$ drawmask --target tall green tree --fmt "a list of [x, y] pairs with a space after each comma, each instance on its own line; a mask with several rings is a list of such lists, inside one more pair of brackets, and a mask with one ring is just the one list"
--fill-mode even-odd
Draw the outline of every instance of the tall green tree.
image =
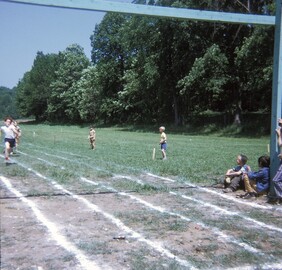
[[187, 114], [190, 111], [196, 112], [200, 112], [204, 110], [208, 110], [215, 111], [219, 109], [224, 109], [223, 105], [224, 103], [223, 94], [225, 90], [229, 80], [228, 67], [228, 59], [225, 54], [221, 52], [219, 46], [214, 44], [210, 47], [202, 57], [196, 59], [188, 75], [178, 82], [180, 92], [186, 99], [189, 103], [188, 110]]
[[19, 116], [19, 115], [16, 108], [16, 101], [15, 97], [16, 93], [15, 88], [11, 89], [8, 88], [3, 86], [0, 86], [0, 117], [1, 119], [7, 116], [10, 116], [14, 118], [18, 118]]
[[17, 87], [17, 103], [20, 111], [22, 115], [27, 117], [32, 116], [41, 121], [47, 119], [46, 111], [49, 98], [51, 91], [50, 84], [55, 80], [56, 76], [56, 72], [61, 60], [60, 55], [54, 54], [49, 54], [45, 55], [41, 52], [38, 52], [34, 61], [33, 65], [31, 69], [24, 77], [19, 83]]
[[272, 84], [273, 49], [274, 39], [274, 31], [273, 27], [268, 27], [256, 26], [250, 36], [245, 38], [241, 46], [236, 48], [235, 53], [235, 64], [239, 80], [238, 85], [239, 93], [239, 97], [243, 110], [258, 111], [270, 111]]
[[50, 84], [51, 91], [47, 109], [48, 120], [55, 121], [69, 121], [74, 122], [80, 120], [79, 112], [76, 105], [77, 105], [75, 87], [76, 82], [81, 78], [83, 70], [87, 68], [90, 64], [90, 62], [86, 56], [82, 47], [76, 44], [68, 46], [65, 51], [61, 53], [62, 60], [56, 73], [56, 79]]
[[82, 75], [78, 81], [74, 84], [73, 88], [75, 95], [74, 103], [77, 108], [80, 117], [82, 121], [89, 122], [93, 122], [98, 120], [99, 114], [99, 109], [101, 105], [100, 87], [98, 75], [96, 67], [92, 66], [88, 66], [87, 68], [82, 71]]
[[107, 13], [100, 24], [95, 27], [94, 33], [91, 37], [92, 50], [91, 57], [93, 64], [97, 67], [98, 79], [101, 85], [101, 90], [100, 94], [101, 98], [100, 115], [105, 122], [111, 121], [120, 122], [120, 116], [118, 113], [119, 107], [117, 99], [118, 99], [118, 92], [122, 90], [123, 86], [123, 79], [125, 68], [125, 52], [123, 46], [123, 42], [122, 29], [127, 20], [127, 16], [119, 14]]

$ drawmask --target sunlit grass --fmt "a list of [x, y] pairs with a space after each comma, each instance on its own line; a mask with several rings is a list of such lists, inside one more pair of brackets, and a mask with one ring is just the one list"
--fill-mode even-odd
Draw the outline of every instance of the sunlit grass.
[[[120, 191], [127, 192], [135, 192], [134, 196], [151, 195], [163, 192], [163, 196], [168, 196], [169, 185], [162, 180], [155, 178], [150, 183], [146, 183], [146, 172], [175, 179], [175, 186], [189, 182], [201, 185], [209, 185], [222, 178], [227, 169], [235, 166], [237, 154], [244, 153], [250, 158], [248, 163], [255, 171], [257, 167], [257, 158], [267, 152], [268, 138], [255, 139], [209, 136], [202, 134], [197, 135], [170, 134], [168, 129], [168, 157], [166, 161], [161, 160], [158, 131], [154, 132], [136, 132], [118, 128], [96, 128], [97, 140], [97, 147], [94, 151], [90, 149], [87, 137], [88, 133], [88, 127], [66, 126], [31, 125], [22, 125], [23, 135], [19, 150], [20, 155], [14, 158], [18, 163], [22, 163], [26, 168], [32, 168], [31, 172], [38, 172], [48, 180], [54, 180], [76, 194], [85, 194]], [[258, 235], [251, 226], [240, 233], [243, 225], [243, 219], [236, 216], [226, 218], [191, 203], [185, 202], [186, 207], [182, 209], [180, 214], [184, 215], [194, 222], [200, 221], [212, 228], [218, 228], [223, 231], [229, 232], [231, 236], [239, 237], [241, 241], [258, 248], [267, 241], [272, 241], [271, 244], [281, 250], [280, 243], [263, 232]], [[162, 214], [151, 213], [146, 215], [143, 209], [129, 213], [118, 210], [115, 215], [127, 224], [138, 227], [141, 222], [146, 228], [148, 237], [152, 234], [165, 237], [166, 232], [175, 233], [188, 231], [190, 223], [166, 213]], [[212, 238], [210, 243], [201, 244], [199, 251], [208, 257], [205, 262], [186, 256], [202, 268], [208, 269], [218, 259], [218, 265], [226, 265], [226, 260], [234, 260], [238, 263], [237, 256], [245, 263], [256, 261], [256, 257], [248, 252], [235, 253], [229, 256], [223, 254], [223, 259], [214, 257], [213, 252], [222, 248]], [[108, 254], [112, 252], [109, 246], [101, 246], [101, 242], [89, 242], [80, 240], [77, 244], [80, 248], [89, 253], [102, 254]], [[134, 255], [130, 262], [132, 269], [163, 269], [159, 264], [149, 264], [143, 257], [142, 251], [138, 250]], [[8, 166], [1, 164], [0, 170], [5, 167], [4, 173], [12, 176], [29, 178], [29, 172], [22, 167], [14, 165]], [[28, 191], [27, 196], [52, 196], [51, 191], [40, 191], [35, 188]], [[266, 222], [270, 215], [259, 217], [259, 211], [247, 214]], [[163, 259], [164, 269], [180, 269], [177, 263], [171, 265]], [[186, 195], [194, 196], [193, 190], [185, 189]], [[156, 148], [156, 159], [152, 159], [153, 148]], [[114, 194], [116, 200], [123, 200], [120, 195]], [[90, 181], [81, 181], [81, 176]], [[140, 177], [145, 182], [137, 181]], [[219, 205], [224, 203], [218, 200]]]
[[[100, 128], [96, 129], [97, 139], [97, 147], [94, 151], [90, 149], [87, 137], [88, 133], [88, 127], [66, 126], [32, 125], [22, 125], [23, 135], [20, 149], [31, 153], [35, 150], [48, 153], [54, 155], [53, 157], [47, 157], [39, 153], [34, 153], [34, 155], [51, 160], [54, 162], [64, 163], [64, 166], [71, 171], [75, 170], [76, 174], [89, 175], [93, 175], [92, 171], [96, 171], [95, 177], [106, 177], [112, 174], [126, 174], [137, 175], [143, 172], [149, 172], [165, 176], [175, 176], [179, 179], [195, 183], [200, 183], [211, 184], [224, 175], [227, 169], [235, 165], [237, 155], [241, 153], [247, 155], [249, 159], [248, 163], [255, 171], [257, 168], [257, 159], [259, 156], [267, 153], [268, 138], [255, 139], [243, 138], [232, 138], [200, 135], [196, 136], [170, 134], [167, 129], [168, 140], [167, 161], [161, 160], [161, 153], [159, 143], [159, 132], [132, 132], [124, 130], [120, 128]], [[154, 147], [156, 150], [156, 156], [155, 160], [151, 159]], [[58, 157], [64, 157], [70, 160], [64, 161]], [[74, 177], [71, 172], [66, 177]]]

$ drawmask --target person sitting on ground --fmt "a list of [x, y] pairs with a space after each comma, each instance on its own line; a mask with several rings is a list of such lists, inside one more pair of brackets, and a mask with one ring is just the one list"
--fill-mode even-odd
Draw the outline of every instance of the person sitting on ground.
[[250, 171], [250, 167], [246, 164], [248, 159], [246, 155], [241, 154], [239, 155], [238, 155], [236, 160], [237, 164], [238, 165], [231, 169], [228, 169], [225, 175], [224, 185], [225, 189], [223, 189], [224, 194], [225, 193], [234, 192], [238, 190], [240, 188], [244, 189], [244, 187], [243, 174]]
[[258, 161], [259, 171], [255, 172], [249, 171], [251, 172], [245, 173], [244, 173], [243, 177], [245, 186], [246, 194], [242, 196], [243, 199], [247, 199], [254, 198], [258, 197], [260, 195], [267, 194], [268, 190], [269, 190], [270, 180], [270, 157], [267, 155], [263, 155], [258, 158]]

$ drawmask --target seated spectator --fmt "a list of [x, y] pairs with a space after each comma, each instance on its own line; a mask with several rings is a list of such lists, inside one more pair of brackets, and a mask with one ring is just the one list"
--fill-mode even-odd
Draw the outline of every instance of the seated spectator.
[[237, 161], [236, 159], [237, 164], [238, 165], [233, 168], [228, 170], [227, 171], [225, 175], [224, 185], [225, 189], [223, 189], [224, 194], [225, 193], [234, 192], [240, 188], [240, 186], [243, 190], [244, 188], [243, 174], [250, 171], [250, 167], [246, 164], [248, 159], [245, 155], [241, 154], [237, 156]]
[[244, 178], [245, 189], [247, 193], [241, 197], [244, 199], [256, 198], [258, 195], [265, 194], [268, 192], [270, 183], [270, 157], [266, 155], [263, 156], [259, 157], [258, 161], [259, 171], [255, 172], [252, 172], [244, 173], [243, 180]]

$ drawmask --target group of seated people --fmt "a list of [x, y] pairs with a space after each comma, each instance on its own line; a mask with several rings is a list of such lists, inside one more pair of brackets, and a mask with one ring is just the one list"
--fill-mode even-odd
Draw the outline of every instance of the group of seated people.
[[[241, 188], [247, 192], [243, 195], [236, 196], [244, 199], [248, 199], [255, 198], [261, 195], [268, 195], [268, 202], [282, 204], [282, 152], [277, 156], [280, 160], [280, 165], [278, 170], [273, 180], [274, 191], [272, 193], [274, 194], [269, 194], [270, 184], [270, 157], [267, 155], [263, 155], [258, 158], [258, 163], [259, 171], [252, 171], [250, 167], [246, 164], [248, 159], [244, 154], [239, 154], [236, 161], [238, 165], [231, 169], [227, 170], [224, 181], [223, 186], [224, 187], [223, 192], [225, 193], [234, 192]], [[277, 121], [279, 126], [276, 130], [278, 141], [278, 146], [282, 149], [282, 118]]]
[[259, 170], [254, 172], [251, 169], [249, 165], [247, 165], [247, 157], [242, 154], [237, 156], [237, 166], [231, 169], [227, 170], [224, 181], [224, 187], [223, 192], [225, 193], [234, 192], [240, 188], [245, 190], [246, 194], [240, 196], [241, 198], [246, 199], [254, 198], [260, 195], [267, 194], [269, 189], [270, 181], [269, 177], [270, 163], [270, 157], [266, 155], [260, 156], [258, 159], [258, 164]]

